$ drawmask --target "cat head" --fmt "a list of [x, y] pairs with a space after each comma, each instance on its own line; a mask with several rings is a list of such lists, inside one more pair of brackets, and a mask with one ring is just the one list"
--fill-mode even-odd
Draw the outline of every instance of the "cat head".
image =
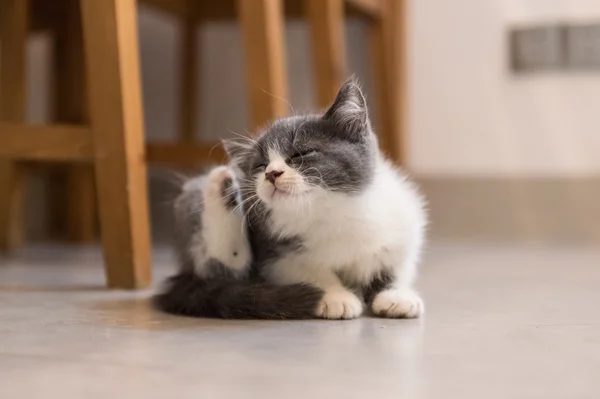
[[224, 145], [233, 165], [240, 173], [244, 189], [256, 194], [269, 207], [288, 204], [295, 201], [304, 201], [318, 198], [321, 195], [333, 192], [351, 195], [361, 192], [370, 182], [374, 173], [374, 165], [377, 152], [377, 139], [371, 129], [365, 99], [358, 84], [352, 78], [342, 86], [330, 108], [323, 115], [294, 116], [277, 120], [255, 139], [225, 141]]

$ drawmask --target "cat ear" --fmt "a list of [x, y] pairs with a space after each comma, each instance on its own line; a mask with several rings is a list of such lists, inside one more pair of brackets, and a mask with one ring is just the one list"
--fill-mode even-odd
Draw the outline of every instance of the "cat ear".
[[230, 139], [225, 139], [227, 140], [222, 140], [222, 144], [231, 161], [235, 161], [238, 159], [242, 158], [251, 151], [253, 147], [250, 142], [251, 141], [246, 142], [246, 140]]
[[356, 80], [352, 77], [343, 84], [337, 95], [336, 99], [324, 115], [323, 119], [331, 121], [339, 127], [354, 136], [360, 136], [369, 132], [369, 122], [366, 102], [363, 94]]

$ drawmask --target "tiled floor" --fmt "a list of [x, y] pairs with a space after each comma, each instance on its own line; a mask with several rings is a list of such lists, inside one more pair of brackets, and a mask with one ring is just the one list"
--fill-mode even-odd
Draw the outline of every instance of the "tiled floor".
[[[108, 292], [102, 289], [101, 259], [97, 250], [67, 250], [56, 248], [32, 250], [13, 259], [0, 261], [0, 398], [258, 398], [262, 399], [309, 398], [444, 398], [476, 399], [511, 398], [600, 398], [600, 249], [457, 245], [434, 245], [427, 257], [419, 283], [427, 304], [426, 318], [419, 321], [364, 319], [349, 321], [272, 322], [200, 320], [171, 317], [154, 312], [147, 304], [148, 292]], [[173, 266], [167, 251], [161, 250], [154, 255], [158, 278], [164, 276]]]

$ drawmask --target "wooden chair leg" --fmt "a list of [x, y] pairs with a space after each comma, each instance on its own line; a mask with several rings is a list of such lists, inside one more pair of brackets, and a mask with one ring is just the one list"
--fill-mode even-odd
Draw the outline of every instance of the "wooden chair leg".
[[150, 253], [150, 238], [146, 165], [145, 160], [143, 120], [141, 96], [136, 6], [136, 0], [81, 0], [81, 5], [90, 107], [91, 124], [94, 136], [96, 182], [98, 191], [102, 240], [105, 257], [108, 286], [116, 288], [139, 288], [149, 285], [151, 278]]
[[69, 167], [66, 184], [68, 197], [67, 202], [68, 206], [66, 231], [68, 240], [73, 242], [86, 243], [90, 243], [96, 241], [97, 237], [97, 217], [96, 194], [94, 171], [93, 166], [87, 165], [74, 165]]
[[26, 170], [8, 161], [0, 161], [0, 251], [10, 252], [20, 247], [25, 240], [24, 209], [25, 198]]
[[[54, 101], [56, 122], [76, 124], [85, 124], [89, 123], [87, 108], [88, 103], [86, 89], [81, 20], [78, 0], [69, 0], [68, 11], [64, 20], [59, 20], [55, 29]], [[88, 165], [68, 165], [61, 168], [51, 175], [49, 205], [51, 218], [50, 225], [54, 234], [62, 235], [70, 241], [77, 242], [91, 242], [95, 240], [97, 228], [95, 192], [93, 168]]]
[[378, 131], [382, 150], [394, 161], [400, 165], [405, 165], [406, 109], [406, 102], [405, 97], [406, 93], [405, 24], [405, 0], [382, 0], [383, 9], [380, 17], [374, 21], [371, 30], [371, 43], [373, 51], [372, 59], [374, 68], [373, 72], [379, 112], [379, 125]]
[[179, 107], [180, 113], [179, 140], [183, 143], [189, 144], [195, 142], [196, 122], [196, 115], [198, 102], [197, 87], [197, 78], [198, 55], [196, 51], [197, 38], [196, 34], [197, 30], [198, 15], [197, 8], [198, 0], [185, 0], [185, 11], [183, 14], [181, 24], [182, 33], [181, 38], [181, 50], [180, 99]]
[[256, 128], [287, 114], [288, 106], [286, 101], [287, 95], [287, 84], [284, 41], [285, 41], [283, 6], [281, 0], [237, 0], [237, 11], [242, 33], [246, 67], [246, 74], [252, 126]]
[[[0, 76], [0, 122], [23, 122], [25, 118], [26, 96], [26, 54], [29, 17], [29, 0], [1, 0], [0, 5], [0, 38], [2, 45]], [[0, 159], [0, 250], [9, 250], [14, 249], [22, 243], [25, 235], [22, 210], [24, 202], [25, 180], [25, 171], [9, 159]]]
[[[193, 146], [198, 141], [196, 137], [199, 105], [198, 71], [198, 67], [201, 63], [199, 59], [200, 55], [197, 51], [197, 34], [200, 17], [198, 10], [199, 1], [195, 0], [183, 0], [183, 10], [180, 21], [181, 31], [179, 88], [180, 99], [178, 107], [179, 111], [179, 133], [178, 138], [179, 144]], [[196, 163], [189, 163], [182, 160], [177, 166], [182, 169], [194, 170]]]
[[314, 70], [317, 86], [317, 106], [324, 108], [329, 106], [334, 99], [346, 74], [346, 62], [344, 28], [344, 9], [343, 0], [307, 0], [308, 20], [310, 24]]

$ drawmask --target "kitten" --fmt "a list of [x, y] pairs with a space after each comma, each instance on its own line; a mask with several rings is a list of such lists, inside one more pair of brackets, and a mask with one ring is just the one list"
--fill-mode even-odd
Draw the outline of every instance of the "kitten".
[[[171, 293], [181, 300], [180, 305], [195, 315], [227, 317], [303, 318], [352, 319], [363, 313], [363, 300], [372, 312], [380, 317], [409, 318], [418, 317], [424, 310], [422, 301], [412, 288], [425, 236], [426, 217], [423, 201], [413, 185], [390, 164], [379, 151], [376, 136], [371, 129], [365, 99], [358, 85], [352, 79], [343, 85], [331, 107], [323, 115], [295, 116], [276, 121], [255, 140], [226, 142], [225, 147], [231, 159], [230, 180], [239, 184], [239, 209], [229, 208], [230, 214], [244, 208], [244, 216], [237, 214], [236, 219], [240, 225], [246, 224], [247, 238], [251, 247], [250, 278], [246, 278], [234, 264], [223, 258], [227, 251], [215, 258], [222, 262], [218, 269], [234, 275], [235, 290], [221, 284], [216, 297], [199, 285], [195, 290], [173, 284], [165, 295]], [[174, 279], [200, 279], [203, 274], [197, 271]], [[203, 253], [217, 253], [204, 242]], [[202, 217], [219, 219], [222, 217], [203, 212]], [[185, 295], [195, 299], [202, 297], [205, 302], [186, 300]], [[219, 313], [223, 303], [227, 305], [226, 313]], [[268, 303], [274, 306], [268, 309], [261, 309]], [[218, 240], [213, 245], [218, 246], [223, 243]], [[222, 303], [219, 295], [228, 299]], [[276, 295], [285, 295], [283, 301]]]
[[206, 176], [197, 177], [185, 183], [174, 205], [176, 249], [181, 270], [167, 281], [167, 289], [154, 298], [155, 305], [165, 312], [189, 316], [231, 318], [258, 318], [297, 319], [313, 317], [315, 307], [322, 295], [320, 290], [304, 285], [280, 286], [270, 285], [250, 276], [252, 254], [243, 217], [238, 186], [230, 169], [224, 165], [214, 169]]

